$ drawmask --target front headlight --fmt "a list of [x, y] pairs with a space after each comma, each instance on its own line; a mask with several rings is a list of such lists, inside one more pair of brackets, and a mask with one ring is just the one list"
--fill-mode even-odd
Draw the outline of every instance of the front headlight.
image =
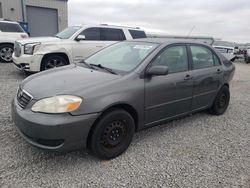
[[78, 109], [82, 102], [82, 100], [80, 97], [68, 95], [60, 95], [58, 96], [51, 97], [49, 98], [45, 98], [38, 101], [32, 106], [31, 110], [35, 112], [52, 113], [65, 113], [74, 111], [77, 109]]
[[40, 45], [40, 43], [30, 43], [25, 45], [24, 46], [24, 54], [27, 54], [32, 55], [33, 54], [36, 47]]

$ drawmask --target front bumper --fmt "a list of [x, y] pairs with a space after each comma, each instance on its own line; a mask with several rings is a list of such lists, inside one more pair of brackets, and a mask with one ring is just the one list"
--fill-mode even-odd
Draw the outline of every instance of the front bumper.
[[73, 116], [69, 114], [57, 114], [53, 115], [51, 114], [35, 113], [27, 109], [22, 109], [17, 103], [16, 97], [12, 102], [12, 118], [16, 126], [18, 131], [23, 138], [29, 143], [36, 147], [48, 150], [57, 151], [68, 151], [82, 148], [86, 148], [87, 144], [87, 138], [92, 125], [98, 117], [98, 113], [77, 116]]
[[44, 55], [37, 54], [31, 55], [27, 55], [23, 54], [19, 57], [16, 57], [14, 53], [13, 52], [12, 59], [13, 57], [13, 62], [16, 68], [23, 71], [34, 72], [38, 72], [40, 71], [41, 63], [43, 56]]

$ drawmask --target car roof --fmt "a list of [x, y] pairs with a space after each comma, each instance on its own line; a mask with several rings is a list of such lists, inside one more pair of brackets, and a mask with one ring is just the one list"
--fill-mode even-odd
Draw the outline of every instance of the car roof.
[[134, 30], [143, 31], [143, 29], [141, 29], [138, 27], [132, 27], [124, 26], [114, 25], [102, 24], [98, 25], [98, 24], [96, 25], [85, 24], [81, 25], [75, 25], [71, 27], [77, 26], [75, 27], [80, 27], [84, 28], [91, 27], [108, 28], [112, 28], [123, 29], [129, 29]]
[[155, 43], [169, 45], [169, 44], [182, 43], [196, 44], [200, 44], [208, 46], [212, 47], [211, 46], [211, 45], [205, 43], [194, 41], [191, 39], [177, 39], [161, 38], [143, 38], [139, 39], [130, 40], [133, 41], [144, 42]]
[[13, 21], [2, 19], [0, 19], [0, 22], [4, 23], [17, 24], [19, 23]]

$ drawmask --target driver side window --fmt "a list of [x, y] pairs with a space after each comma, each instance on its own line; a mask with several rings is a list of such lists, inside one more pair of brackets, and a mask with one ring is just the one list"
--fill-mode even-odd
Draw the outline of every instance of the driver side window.
[[85, 36], [85, 40], [94, 40], [99, 41], [100, 39], [100, 28], [89, 28], [85, 29], [84, 31], [82, 31], [80, 35], [84, 35]]
[[178, 72], [187, 71], [188, 69], [188, 62], [187, 51], [186, 46], [174, 46], [166, 49], [157, 56], [152, 65], [153, 66], [159, 65], [162, 66], [168, 66], [169, 72], [170, 73], [174, 73]]

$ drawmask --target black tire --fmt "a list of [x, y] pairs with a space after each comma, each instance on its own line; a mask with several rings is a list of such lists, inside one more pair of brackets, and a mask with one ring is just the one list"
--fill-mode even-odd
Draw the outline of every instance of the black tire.
[[130, 144], [134, 134], [135, 130], [135, 125], [133, 117], [126, 111], [119, 109], [115, 109], [106, 113], [105, 113], [97, 123], [94, 128], [91, 134], [90, 143], [89, 147], [94, 154], [98, 157], [102, 159], [111, 159], [116, 157], [120, 155], [127, 149]]
[[50, 55], [49, 55], [44, 58], [43, 58], [41, 67], [41, 71], [42, 71], [58, 67], [64, 66], [69, 64], [67, 60], [62, 56], [58, 55], [52, 55], [54, 54]]
[[246, 60], [246, 64], [249, 64], [250, 62], [250, 57], [247, 57]]
[[12, 60], [12, 55], [14, 50], [14, 46], [10, 44], [1, 44], [0, 47], [0, 62], [4, 63], [8, 63], [12, 62], [13, 58]]
[[213, 105], [209, 110], [210, 113], [216, 115], [220, 115], [224, 114], [224, 113], [227, 109], [229, 104], [230, 98], [230, 92], [228, 87], [227, 86], [223, 86], [218, 93], [214, 101]]

